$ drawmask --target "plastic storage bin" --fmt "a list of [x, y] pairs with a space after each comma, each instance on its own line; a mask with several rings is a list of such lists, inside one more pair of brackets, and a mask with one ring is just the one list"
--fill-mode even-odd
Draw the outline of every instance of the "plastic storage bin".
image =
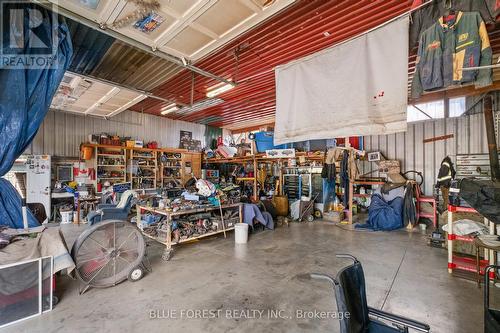
[[265, 152], [266, 150], [275, 149], [286, 149], [288, 145], [284, 144], [282, 145], [274, 146], [274, 132], [256, 132], [255, 135], [255, 140], [258, 152]]

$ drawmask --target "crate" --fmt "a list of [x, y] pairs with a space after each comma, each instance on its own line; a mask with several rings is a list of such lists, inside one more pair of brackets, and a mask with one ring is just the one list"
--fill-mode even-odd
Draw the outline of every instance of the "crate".
[[255, 134], [255, 142], [257, 147], [257, 151], [260, 152], [266, 152], [266, 150], [277, 149], [284, 149], [288, 148], [286, 144], [274, 146], [274, 132], [258, 132], [256, 133]]
[[344, 212], [342, 211], [330, 211], [332, 212], [327, 212], [323, 213], [323, 219], [327, 221], [338, 223], [340, 223], [344, 218]]

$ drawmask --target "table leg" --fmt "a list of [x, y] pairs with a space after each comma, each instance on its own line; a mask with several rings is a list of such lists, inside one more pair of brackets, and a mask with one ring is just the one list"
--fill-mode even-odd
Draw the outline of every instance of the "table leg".
[[166, 261], [169, 261], [171, 257], [173, 251], [172, 246], [172, 220], [170, 216], [168, 216], [167, 219], [167, 227], [168, 225], [167, 232], [166, 247], [162, 255], [162, 259]]
[[[493, 250], [489, 250], [489, 254], [488, 259], [489, 257], [489, 263], [490, 265], [494, 265], [496, 264], [494, 259], [495, 255], [494, 256], [495, 252]], [[489, 229], [490, 235], [494, 235], [495, 233], [495, 224], [492, 222], [488, 220], [487, 220], [489, 225]]]
[[481, 284], [480, 285], [481, 280], [480, 273], [480, 248], [477, 244], [476, 247], [476, 268], [477, 278], [478, 288], [480, 288]]
[[142, 230], [141, 223], [141, 218], [142, 220], [141, 213], [141, 209], [137, 204], [136, 209], [137, 209], [136, 216], [137, 216], [136, 225], [138, 228]]
[[239, 206], [239, 223], [243, 223], [243, 206], [241, 203]]

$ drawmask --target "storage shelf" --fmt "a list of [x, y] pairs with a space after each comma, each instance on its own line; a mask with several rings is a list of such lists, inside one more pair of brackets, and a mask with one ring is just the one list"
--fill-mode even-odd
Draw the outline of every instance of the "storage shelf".
[[125, 167], [125, 165], [96, 165], [99, 167]]
[[125, 156], [124, 155], [114, 154], [98, 153], [96, 154], [99, 156], [103, 156], [117, 158], [125, 158]]
[[253, 177], [243, 177], [239, 178], [236, 178], [237, 181], [253, 181], [256, 179]]
[[385, 183], [386, 182], [378, 181], [367, 181], [357, 180], [353, 182], [353, 185], [384, 185]]
[[136, 179], [153, 179], [157, 177], [153, 176], [145, 176], [137, 177], [135, 176], [131, 178]]
[[133, 159], [154, 159], [157, 157], [153, 156], [132, 156]]
[[[477, 273], [477, 265], [475, 259], [473, 258], [466, 257], [457, 255], [453, 255], [453, 260], [451, 266], [449, 263], [449, 267], [450, 265], [452, 269], [457, 269], [474, 273]], [[480, 259], [480, 273], [484, 275], [484, 268], [490, 263], [486, 260]]]
[[371, 194], [363, 194], [355, 193], [354, 192], [353, 197], [366, 198], [370, 198], [371, 196]]

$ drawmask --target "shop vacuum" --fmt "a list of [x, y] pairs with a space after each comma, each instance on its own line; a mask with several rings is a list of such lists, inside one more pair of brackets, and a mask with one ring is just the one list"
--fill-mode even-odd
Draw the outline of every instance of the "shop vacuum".
[[[439, 248], [443, 248], [445, 243], [445, 239], [444, 234], [440, 229], [438, 216], [436, 216], [437, 226], [437, 227], [431, 234], [429, 240], [429, 246]], [[437, 204], [439, 201], [439, 188], [437, 187], [435, 188], [434, 189], [434, 197]], [[451, 196], [451, 187], [450, 189], [450, 198]], [[447, 207], [443, 207], [444, 210]]]

